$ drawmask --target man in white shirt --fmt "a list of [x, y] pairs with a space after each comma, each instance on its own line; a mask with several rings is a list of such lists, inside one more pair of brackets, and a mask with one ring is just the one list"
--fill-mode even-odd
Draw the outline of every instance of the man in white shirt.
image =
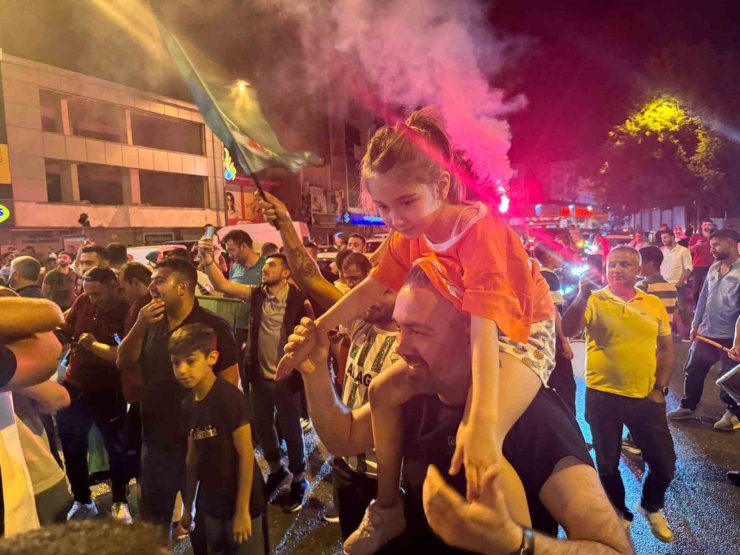
[[677, 305], [677, 310], [674, 314], [674, 324], [677, 332], [685, 342], [689, 341], [688, 334], [691, 317], [689, 313], [687, 298], [687, 281], [692, 269], [692, 256], [689, 250], [676, 242], [674, 232], [669, 229], [660, 230], [661, 249], [664, 258], [660, 268], [660, 273], [666, 281], [676, 286], [678, 292]]

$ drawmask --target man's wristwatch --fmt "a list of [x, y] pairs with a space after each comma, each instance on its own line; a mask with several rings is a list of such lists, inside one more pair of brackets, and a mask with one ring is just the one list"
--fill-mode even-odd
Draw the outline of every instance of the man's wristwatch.
[[661, 386], [656, 383], [654, 386], [654, 389], [660, 391], [664, 396], [668, 396], [669, 390], [668, 386]]
[[521, 545], [518, 551], [516, 551], [514, 555], [534, 555], [535, 551], [535, 535], [533, 529], [526, 527], [522, 527], [522, 540]]

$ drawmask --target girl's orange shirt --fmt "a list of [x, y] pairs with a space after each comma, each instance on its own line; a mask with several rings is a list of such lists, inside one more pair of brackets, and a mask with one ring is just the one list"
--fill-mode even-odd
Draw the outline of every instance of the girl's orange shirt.
[[490, 214], [484, 205], [479, 205], [479, 218], [474, 218], [468, 226], [452, 244], [443, 249], [431, 243], [423, 236], [409, 241], [394, 231], [390, 237], [386, 253], [370, 274], [388, 287], [398, 291], [402, 287], [405, 277], [415, 260], [431, 252], [440, 258], [451, 257], [462, 269], [462, 281], [464, 289], [462, 300], [462, 308], [464, 312], [494, 321], [503, 334], [515, 342], [527, 343], [532, 323], [552, 318], [555, 312], [548, 286], [541, 274], [537, 263], [528, 257], [519, 238], [509, 225], [496, 215]]

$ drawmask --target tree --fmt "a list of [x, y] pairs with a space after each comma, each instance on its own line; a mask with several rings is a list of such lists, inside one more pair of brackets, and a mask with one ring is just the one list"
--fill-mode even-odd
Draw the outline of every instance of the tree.
[[665, 94], [652, 97], [622, 123], [611, 130], [601, 153], [601, 166], [592, 178], [605, 203], [618, 210], [629, 212], [648, 207], [660, 206], [691, 205], [695, 200], [714, 194], [721, 188], [724, 176], [718, 157], [722, 140], [713, 130], [707, 128], [697, 116], [691, 113], [674, 97]]

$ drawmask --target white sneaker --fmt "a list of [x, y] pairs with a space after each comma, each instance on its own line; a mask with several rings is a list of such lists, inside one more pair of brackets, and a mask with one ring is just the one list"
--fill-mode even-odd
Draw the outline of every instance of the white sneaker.
[[638, 508], [638, 512], [644, 516], [649, 522], [652, 533], [657, 539], [665, 543], [669, 543], [673, 541], [673, 533], [666, 520], [665, 517], [661, 511], [649, 512], [641, 506]]
[[127, 503], [118, 502], [112, 504], [111, 511], [111, 516], [115, 519], [123, 522], [127, 524], [132, 524], [132, 518]]
[[343, 545], [343, 555], [370, 555], [375, 553], [382, 547], [406, 529], [406, 524], [403, 505], [400, 501], [395, 506], [387, 508], [378, 507], [374, 499], [368, 507], [360, 525], [345, 541]]
[[98, 515], [98, 511], [94, 501], [91, 500], [88, 504], [86, 504], [76, 501], [74, 502], [67, 515], [67, 520], [84, 520], [96, 517]]
[[731, 431], [729, 432], [740, 430], [740, 420], [734, 414], [729, 411], [725, 411], [721, 419], [714, 424], [714, 428], [721, 431]]
[[312, 422], [311, 422], [310, 418], [304, 419], [305, 418], [300, 418], [300, 422], [302, 429], [304, 433], [310, 432], [313, 428]]
[[669, 411], [666, 415], [668, 419], [674, 421], [679, 420], [690, 419], [695, 417], [693, 410], [686, 408], [679, 407], [679, 408], [672, 411]]

